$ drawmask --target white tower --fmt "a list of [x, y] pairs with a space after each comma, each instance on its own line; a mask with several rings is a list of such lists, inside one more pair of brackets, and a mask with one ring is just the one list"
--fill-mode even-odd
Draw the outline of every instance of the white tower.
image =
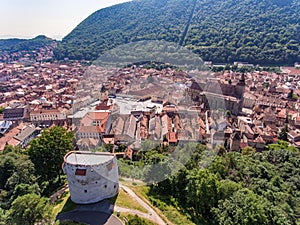
[[85, 151], [72, 151], [67, 154], [64, 158], [63, 168], [64, 172], [67, 176], [72, 201], [79, 204], [88, 204], [98, 202], [104, 199], [111, 198], [118, 194], [119, 189], [118, 172], [117, 160], [115, 154], [105, 153], [96, 153]]

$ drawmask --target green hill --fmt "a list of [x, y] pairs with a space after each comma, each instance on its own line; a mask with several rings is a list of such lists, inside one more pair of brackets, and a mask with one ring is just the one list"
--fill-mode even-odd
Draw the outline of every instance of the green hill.
[[43, 35], [41, 35], [31, 39], [19, 39], [15, 38], [11, 39], [0, 39], [0, 52], [3, 51], [13, 52], [24, 51], [30, 51], [35, 50], [39, 48], [43, 47], [55, 41]]
[[296, 0], [138, 0], [99, 10], [80, 23], [73, 31], [62, 40], [55, 52], [56, 58], [61, 59], [67, 57], [71, 59], [85, 59], [92, 60], [97, 58], [99, 53], [125, 43], [142, 40], [164, 40], [178, 43], [191, 49], [205, 60], [224, 63], [238, 61], [246, 61], [263, 65], [290, 64], [300, 60], [300, 2]]

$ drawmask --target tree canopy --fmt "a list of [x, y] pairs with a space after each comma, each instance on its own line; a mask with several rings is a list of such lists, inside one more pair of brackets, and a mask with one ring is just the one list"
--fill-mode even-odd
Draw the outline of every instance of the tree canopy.
[[0, 52], [3, 51], [7, 51], [13, 53], [13, 52], [24, 51], [31, 51], [36, 50], [40, 48], [50, 44], [54, 42], [55, 41], [51, 39], [46, 37], [46, 36], [41, 35], [31, 39], [19, 39], [15, 38], [11, 39], [4, 39], [0, 40]]
[[221, 224], [226, 225], [239, 224], [291, 224], [295, 225], [300, 222], [298, 216], [300, 213], [299, 202], [300, 192], [300, 158], [299, 151], [294, 151], [284, 141], [279, 141], [278, 145], [270, 145], [269, 150], [262, 152], [257, 152], [252, 149], [246, 149], [241, 153], [235, 152], [231, 152], [224, 154], [218, 154], [218, 148], [213, 161], [207, 161], [207, 155], [213, 150], [207, 149], [203, 146], [198, 148], [191, 156], [191, 160], [175, 174], [155, 185], [151, 185], [151, 193], [155, 193], [155, 196], [163, 196], [160, 200], [179, 208], [197, 224]]
[[62, 168], [63, 158], [65, 154], [73, 149], [73, 143], [72, 143], [74, 136], [73, 132], [69, 131], [62, 127], [55, 126], [47, 130], [43, 130], [41, 136], [33, 140], [32, 141], [28, 150], [28, 154], [35, 167], [36, 174], [39, 178], [40, 183], [44, 181], [51, 181], [57, 177], [59, 178], [62, 173]]
[[53, 217], [52, 208], [49, 204], [49, 200], [36, 194], [28, 194], [26, 195], [20, 196], [12, 203], [12, 207], [9, 211], [9, 218], [8, 220], [10, 224], [15, 225], [32, 225], [39, 222], [43, 224], [49, 224], [53, 221]]
[[286, 220], [283, 213], [280, 208], [275, 206], [270, 203], [267, 199], [255, 194], [254, 192], [248, 189], [241, 189], [233, 193], [233, 194], [230, 198], [220, 201], [218, 208], [215, 208], [212, 210], [218, 224], [226, 225], [228, 224], [251, 225], [272, 224], [285, 225], [292, 224], [291, 222]]
[[0, 225], [13, 224], [19, 225], [20, 224], [34, 224], [37, 222], [43, 222], [43, 224], [50, 224], [50, 219], [52, 223], [54, 219], [52, 216], [52, 209], [47, 198], [41, 197], [41, 189], [36, 179], [34, 165], [25, 152], [18, 147], [7, 146], [0, 156]]

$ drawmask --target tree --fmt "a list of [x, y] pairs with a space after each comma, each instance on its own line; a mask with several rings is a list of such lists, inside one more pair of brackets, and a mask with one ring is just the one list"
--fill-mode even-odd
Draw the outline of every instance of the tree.
[[244, 148], [241, 150], [242, 155], [249, 155], [256, 152], [256, 149], [252, 148], [254, 147], [248, 146]]
[[9, 211], [9, 224], [22, 225], [32, 225], [36, 223], [49, 224], [53, 221], [53, 217], [52, 208], [49, 204], [49, 200], [36, 194], [28, 194], [23, 196], [19, 196], [12, 204], [12, 206]]
[[292, 100], [295, 101], [299, 100], [298, 99], [298, 95], [297, 94], [293, 94], [292, 96]]
[[227, 163], [226, 154], [222, 155], [224, 156], [216, 156], [215, 158], [209, 166], [208, 168], [210, 171], [211, 172], [221, 178], [225, 178], [227, 174], [226, 167], [227, 167]]
[[101, 93], [103, 93], [107, 90], [106, 89], [105, 85], [102, 85], [101, 89]]
[[278, 136], [278, 139], [285, 141], [288, 141], [288, 126], [286, 125], [285, 124], [284, 128], [282, 128]]
[[7, 223], [6, 222], [7, 220], [7, 216], [6, 211], [0, 208], [0, 225], [6, 225]]
[[298, 99], [298, 95], [294, 93], [294, 91], [292, 88], [291, 90], [287, 96], [287, 98], [292, 99], [290, 100], [297, 101]]
[[265, 198], [257, 195], [252, 191], [248, 189], [244, 188], [239, 190], [233, 194], [230, 198], [220, 201], [218, 207], [213, 209], [212, 211], [216, 219], [216, 224], [229, 225], [234, 224], [245, 225], [249, 225], [272, 224], [276, 225], [283, 224], [294, 224], [294, 221], [291, 221], [286, 218], [281, 210], [273, 205]]
[[[168, 156], [158, 153], [154, 154], [153, 154], [151, 158], [150, 157], [148, 162], [147, 160], [147, 164], [144, 176], [145, 181], [153, 183], [155, 183], [163, 181], [169, 178], [173, 174], [179, 171], [182, 166], [182, 164], [171, 157], [166, 157]], [[167, 183], [161, 183], [162, 190], [166, 188], [162, 186], [166, 184]]]
[[22, 194], [32, 193], [31, 188], [36, 187], [34, 190], [37, 194], [39, 189], [36, 183], [35, 171], [33, 163], [30, 161], [28, 156], [21, 152], [19, 152], [19, 148], [15, 148], [10, 146], [4, 149], [3, 155], [0, 156], [0, 190], [2, 196], [0, 198], [0, 204], [3, 209], [8, 209], [15, 198]]
[[220, 183], [220, 199], [226, 199], [232, 196], [234, 193], [235, 192], [242, 188], [242, 185], [233, 181], [229, 180], [222, 180]]
[[10, 200], [11, 204], [17, 197], [22, 196], [28, 194], [38, 194], [40, 193], [40, 189], [37, 183], [32, 184], [34, 185], [26, 184], [23, 183], [18, 185], [13, 189], [12, 197], [11, 195]]
[[63, 158], [65, 154], [69, 151], [73, 150], [73, 146], [72, 141], [74, 137], [73, 132], [69, 131], [62, 127], [55, 126], [47, 130], [44, 130], [39, 138], [34, 139], [30, 144], [30, 146], [28, 150], [28, 154], [35, 167], [37, 176], [38, 175], [40, 179], [41, 184], [44, 181], [51, 181], [55, 178], [58, 177], [60, 181], [60, 176], [62, 172], [62, 168], [61, 166], [63, 162]]
[[[218, 157], [218, 154], [206, 169], [200, 169], [203, 161], [205, 161], [206, 154], [213, 150], [206, 150], [199, 145], [199, 149], [194, 149], [193, 154], [188, 155], [191, 160], [169, 179], [152, 186], [149, 195], [153, 201], [160, 200], [165, 204], [171, 204], [182, 209], [192, 219], [195, 224], [288, 224], [295, 225], [300, 211], [299, 206], [299, 198], [300, 182], [299, 177], [300, 167], [299, 152], [290, 151], [292, 147], [288, 142], [280, 141], [276, 144], [271, 145], [270, 150], [257, 153], [251, 148], [244, 150], [244, 155], [237, 152], [231, 152]], [[168, 162], [155, 151], [150, 151], [147, 156], [147, 160], [159, 163], [158, 169], [152, 173], [156, 176], [159, 175], [165, 176], [164, 171], [169, 171], [166, 167]], [[181, 148], [184, 150], [179, 154], [187, 154], [187, 149]], [[250, 157], [247, 153], [251, 153]]]
[[266, 147], [270, 150], [287, 150], [297, 152], [299, 151], [296, 147], [292, 146], [289, 145], [289, 142], [281, 140], [277, 140], [279, 141], [275, 144], [271, 144]]
[[140, 216], [134, 215], [135, 216], [129, 215], [128, 218], [128, 222], [126, 222], [126, 225], [149, 225], [153, 224], [153, 223], [144, 219], [139, 217]]
[[222, 156], [226, 154], [226, 148], [223, 146], [218, 146], [217, 149], [217, 154], [220, 156]]
[[104, 149], [109, 152], [113, 153], [114, 149], [114, 145], [112, 144], [104, 144]]
[[219, 182], [216, 175], [212, 174], [209, 170], [205, 169], [197, 170], [199, 169], [193, 169], [188, 175], [188, 181], [186, 189], [187, 197], [186, 195], [187, 200], [187, 204], [194, 209], [194, 215], [202, 215], [207, 220], [211, 215], [210, 210], [217, 205], [217, 203], [220, 197], [219, 194], [220, 183]]
[[287, 96], [287, 98], [292, 99], [294, 92], [294, 90], [292, 88]]
[[232, 115], [230, 110], [226, 110], [225, 115], [226, 113], [226, 117], [231, 117]]
[[4, 107], [0, 107], [0, 114], [4, 114], [3, 113], [5, 109]]
[[36, 177], [34, 175], [35, 171], [33, 163], [29, 160], [27, 155], [20, 155], [16, 160], [14, 166], [14, 170], [10, 177], [7, 180], [5, 187], [9, 189], [15, 189], [13, 188], [20, 184], [27, 184], [31, 185], [35, 183], [36, 179]]
[[226, 64], [225, 68], [223, 69], [229, 71], [231, 68], [230, 64]]
[[10, 145], [6, 145], [3, 151], [3, 155], [8, 153], [10, 152], [14, 152], [16, 154], [20, 154], [22, 153], [22, 149], [21, 148], [16, 146], [17, 147], [14, 147]]

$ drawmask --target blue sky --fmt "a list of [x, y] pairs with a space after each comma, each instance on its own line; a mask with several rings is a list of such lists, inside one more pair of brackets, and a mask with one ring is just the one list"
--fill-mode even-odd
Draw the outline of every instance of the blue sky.
[[16, 37], [31, 38], [41, 34], [58, 39], [68, 34], [78, 24], [92, 13], [99, 9], [120, 3], [125, 2], [130, 0], [0, 0], [0, 38], [7, 38]]

